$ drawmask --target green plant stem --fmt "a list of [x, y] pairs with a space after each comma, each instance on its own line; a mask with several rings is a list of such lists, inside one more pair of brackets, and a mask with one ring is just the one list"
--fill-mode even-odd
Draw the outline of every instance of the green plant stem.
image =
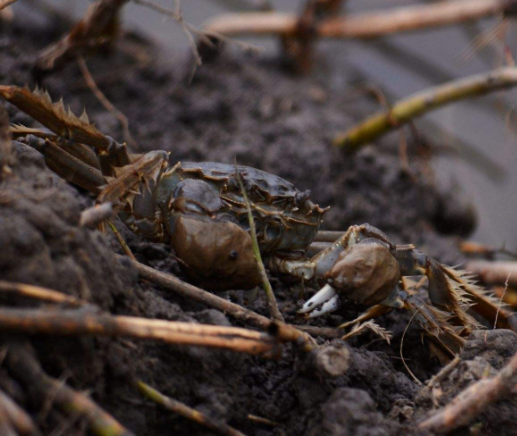
[[236, 167], [235, 174], [239, 184], [246, 206], [251, 235], [253, 252], [262, 280], [263, 286], [266, 296], [271, 318], [276, 321], [284, 322], [283, 317], [279, 310], [273, 290], [267, 276], [267, 274], [263, 263], [257, 238], [256, 228], [253, 217], [251, 208], [251, 204], [246, 192], [244, 185]]
[[484, 95], [488, 93], [512, 87], [517, 85], [517, 67], [505, 67], [482, 74], [475, 75], [453, 81], [419, 92], [397, 102], [392, 106], [390, 110], [378, 112], [334, 139], [334, 144], [351, 152], [356, 151], [361, 145], [375, 140], [379, 137], [405, 124], [417, 117], [430, 111], [444, 106], [450, 103], [470, 98]]
[[217, 423], [204, 414], [174, 399], [163, 394], [142, 381], [138, 379], [137, 386], [140, 393], [152, 401], [162, 406], [167, 409], [201, 425], [216, 432], [225, 436], [244, 436], [244, 434], [230, 426], [224, 423]]

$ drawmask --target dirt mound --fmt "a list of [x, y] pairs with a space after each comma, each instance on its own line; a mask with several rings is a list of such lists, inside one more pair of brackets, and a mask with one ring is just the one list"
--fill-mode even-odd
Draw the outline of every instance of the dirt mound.
[[[410, 173], [401, 165], [396, 144], [382, 143], [383, 147], [369, 147], [350, 157], [329, 146], [333, 133], [349, 126], [364, 113], [375, 109], [375, 104], [356, 92], [348, 94], [343, 85], [355, 81], [355, 74], [337, 61], [335, 67], [302, 79], [282, 71], [277, 58], [261, 55], [248, 55], [230, 48], [198, 70], [191, 84], [184, 82], [184, 59], [175, 71], [163, 64], [152, 46], [129, 35], [126, 40], [157, 58], [144, 63], [120, 50], [87, 60], [93, 75], [110, 100], [126, 114], [139, 151], [158, 149], [171, 151], [173, 160], [209, 160], [250, 165], [283, 176], [302, 190], [312, 189], [312, 198], [323, 206], [332, 206], [323, 226], [335, 230], [366, 221], [386, 231], [397, 242], [413, 242], [447, 263], [456, 262], [460, 257], [453, 244], [455, 237], [445, 236], [436, 229], [468, 233], [475, 224], [471, 209], [452, 195], [437, 192], [414, 145], [410, 146]], [[408, 435], [414, 431], [413, 411], [419, 388], [400, 362], [399, 345], [409, 315], [395, 311], [379, 321], [396, 334], [392, 346], [378, 342], [371, 333], [351, 341], [351, 367], [344, 376], [325, 379], [307, 372], [301, 357], [287, 346], [280, 360], [267, 360], [228, 352], [106, 338], [65, 339], [31, 337], [44, 370], [56, 378], [66, 377], [68, 385], [90, 392], [93, 399], [138, 435], [155, 435], [172, 432], [180, 434], [207, 434], [207, 430], [145, 402], [133, 386], [137, 377], [219, 421], [226, 422], [251, 435], [388, 435], [398, 433], [403, 424]], [[93, 202], [89, 194], [68, 185], [46, 168], [42, 156], [22, 144], [15, 143], [17, 158], [12, 174], [0, 186], [0, 279], [41, 285], [91, 301], [110, 313], [230, 326], [230, 320], [222, 313], [181, 298], [137, 278], [129, 263], [114, 256], [119, 249], [110, 235], [79, 227], [80, 211]], [[1, 25], [0, 84], [34, 85], [31, 69], [38, 51], [56, 39], [63, 27], [43, 14]], [[90, 117], [103, 132], [117, 138], [124, 138], [117, 121], [105, 111], [87, 88], [75, 63], [41, 80], [55, 98], [62, 96], [77, 114], [85, 106]], [[120, 227], [132, 250], [142, 261], [159, 269], [180, 274], [167, 246], [147, 242]], [[438, 361], [431, 358], [416, 329], [409, 329], [403, 346], [412, 371], [423, 381], [438, 369]], [[299, 286], [273, 281], [281, 308], [289, 321], [294, 321]], [[6, 371], [1, 371], [0, 386], [35, 416], [43, 416]], [[464, 351], [465, 366], [481, 357], [498, 369], [503, 361], [490, 358], [474, 337]], [[47, 435], [67, 425], [65, 416], [52, 411], [37, 421]], [[34, 121], [7, 104], [11, 122], [32, 126]], [[354, 309], [344, 309], [314, 325], [336, 325]], [[488, 412], [483, 419], [485, 434], [496, 434], [497, 419]], [[248, 305], [260, 314], [268, 313], [262, 296]], [[514, 349], [495, 341], [494, 350], [512, 350], [498, 353], [498, 359], [507, 358]], [[267, 418], [279, 425], [261, 424], [247, 419], [250, 414]], [[432, 404], [421, 398], [421, 412], [431, 409]], [[243, 302], [245, 296], [237, 291], [233, 297]], [[78, 435], [85, 431], [79, 426], [73, 427]]]

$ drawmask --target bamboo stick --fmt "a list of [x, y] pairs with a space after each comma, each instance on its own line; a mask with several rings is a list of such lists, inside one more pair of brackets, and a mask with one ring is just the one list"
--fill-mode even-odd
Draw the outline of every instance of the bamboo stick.
[[[329, 18], [318, 24], [314, 30], [317, 36], [323, 38], [370, 38], [379, 37], [396, 33], [412, 31], [468, 22], [503, 13], [513, 13], [516, 6], [515, 1], [497, 0], [457, 0], [427, 5], [406, 6], [395, 9], [349, 15]], [[203, 28], [208, 33], [227, 37], [253, 35], [258, 36], [279, 35], [291, 37], [296, 31], [299, 18], [295, 13], [275, 12], [249, 12], [224, 14], [208, 21]]]
[[375, 140], [379, 137], [425, 113], [453, 102], [484, 95], [488, 93], [513, 87], [517, 85], [517, 67], [504, 67], [487, 73], [470, 76], [421, 91], [397, 102], [388, 110], [379, 112], [366, 119], [334, 139], [334, 144], [351, 152], [357, 150], [361, 145]]

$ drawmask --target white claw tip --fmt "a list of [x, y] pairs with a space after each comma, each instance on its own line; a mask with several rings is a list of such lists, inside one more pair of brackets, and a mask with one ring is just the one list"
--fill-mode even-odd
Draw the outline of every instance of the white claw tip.
[[[302, 309], [300, 309], [298, 313], [303, 314], [309, 314], [310, 312], [309, 318], [313, 318], [335, 310], [338, 308], [338, 298], [336, 290], [331, 286], [327, 284], [317, 293], [303, 305]], [[322, 307], [315, 310], [320, 304]]]

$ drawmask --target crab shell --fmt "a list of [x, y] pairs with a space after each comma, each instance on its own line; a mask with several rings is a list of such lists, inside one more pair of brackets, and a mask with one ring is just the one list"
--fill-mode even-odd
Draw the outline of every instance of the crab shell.
[[300, 192], [292, 184], [277, 176], [249, 167], [206, 162], [200, 163], [183, 163], [170, 173], [164, 173], [157, 185], [155, 200], [160, 210], [164, 232], [181, 261], [183, 269], [192, 280], [212, 290], [252, 288], [261, 282], [253, 256], [246, 203], [236, 177], [236, 170], [242, 180], [249, 200], [256, 228], [260, 251], [263, 256], [276, 256], [296, 259], [302, 258], [318, 231], [325, 210], [316, 205], [309, 200], [310, 191]]

